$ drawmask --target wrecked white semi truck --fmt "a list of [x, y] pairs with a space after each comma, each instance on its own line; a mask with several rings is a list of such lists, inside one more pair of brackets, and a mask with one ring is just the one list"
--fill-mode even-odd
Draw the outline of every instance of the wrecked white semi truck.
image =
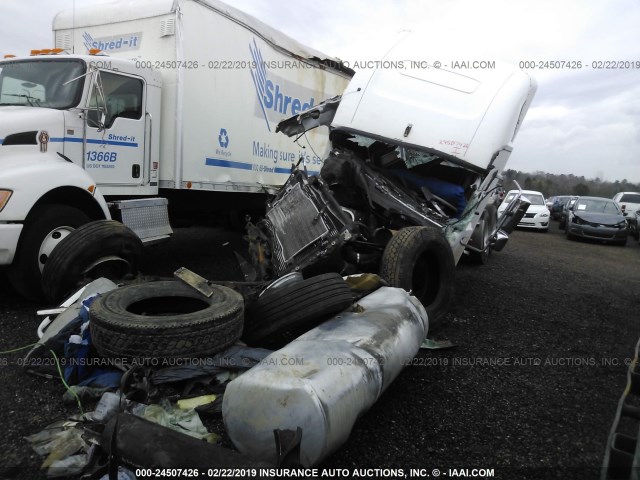
[[305, 149], [274, 132], [278, 121], [312, 107], [344, 90], [353, 72], [318, 52], [304, 46], [246, 14], [217, 0], [147, 0], [136, 2], [117, 2], [58, 14], [53, 23], [56, 49], [35, 51], [27, 58], [6, 58], [0, 62], [0, 266], [8, 266], [9, 276], [16, 289], [25, 296], [41, 296], [41, 274], [52, 251], [71, 231], [92, 220], [115, 218], [130, 226], [145, 243], [160, 240], [171, 233], [167, 211], [167, 198], [175, 215], [216, 210], [238, 210], [264, 204], [264, 192], [275, 192], [287, 179], [292, 164], [302, 156], [310, 170], [318, 171], [329, 143], [325, 133], [307, 135], [315, 150]]
[[483, 264], [491, 249], [500, 251], [528, 206], [525, 198], [517, 195], [498, 219], [494, 199], [515, 138], [535, 93], [537, 83], [523, 71], [497, 62], [494, 68], [460, 71], [444, 66], [424, 65], [412, 70], [406, 59], [424, 58], [423, 44], [410, 35], [389, 51], [378, 69], [356, 73], [343, 94], [280, 123], [278, 129], [290, 136], [299, 136], [307, 130], [323, 125], [330, 126], [332, 150], [323, 163], [320, 177], [309, 175], [302, 167], [294, 172], [275, 198], [267, 206], [266, 217], [249, 228], [251, 256], [262, 277], [279, 277], [298, 270], [309, 275], [331, 270], [346, 274], [361, 272], [378, 272], [391, 286], [402, 287], [419, 298], [427, 310], [431, 328], [438, 324], [446, 312], [452, 295], [455, 265], [465, 253]]

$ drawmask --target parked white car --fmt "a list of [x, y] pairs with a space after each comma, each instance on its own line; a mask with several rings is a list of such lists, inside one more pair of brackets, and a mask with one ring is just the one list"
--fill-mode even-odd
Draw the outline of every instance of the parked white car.
[[638, 241], [640, 238], [640, 232], [637, 219], [640, 217], [635, 213], [640, 210], [640, 192], [620, 192], [613, 196], [614, 203], [616, 201], [627, 221], [629, 234]]
[[640, 192], [619, 192], [612, 198], [618, 205], [622, 211], [632, 215], [635, 211], [640, 210]]
[[[523, 190], [522, 195], [531, 203], [522, 219], [517, 225], [518, 227], [535, 229], [546, 232], [549, 230], [550, 213], [546, 205], [544, 195], [540, 192], [527, 190]], [[519, 190], [510, 190], [507, 194], [503, 203], [498, 210], [498, 216], [505, 209], [511, 199], [518, 194]]]

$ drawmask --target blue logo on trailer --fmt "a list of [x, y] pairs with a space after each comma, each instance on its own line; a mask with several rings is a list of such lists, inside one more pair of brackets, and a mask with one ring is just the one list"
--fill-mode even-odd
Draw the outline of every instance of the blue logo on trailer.
[[250, 69], [253, 81], [255, 85], [257, 96], [269, 131], [271, 131], [267, 112], [272, 111], [278, 113], [278, 117], [295, 115], [314, 106], [315, 101], [313, 97], [306, 101], [300, 98], [289, 95], [285, 95], [285, 86], [268, 78], [267, 65], [270, 63], [263, 60], [262, 55], [254, 38], [252, 46], [250, 43], [249, 47], [253, 60], [253, 65]]
[[227, 148], [229, 144], [229, 138], [227, 132], [225, 128], [221, 128], [218, 137], [218, 142], [221, 148]]
[[83, 43], [87, 50], [96, 49], [103, 51], [122, 51], [135, 50], [140, 48], [142, 39], [142, 33], [140, 32], [126, 34], [106, 37], [95, 38], [89, 33], [85, 31], [82, 36], [83, 40]]

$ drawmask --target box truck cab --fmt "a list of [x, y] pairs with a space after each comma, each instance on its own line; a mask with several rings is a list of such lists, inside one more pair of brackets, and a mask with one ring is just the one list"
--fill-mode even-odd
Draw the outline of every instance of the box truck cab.
[[117, 2], [58, 14], [53, 23], [55, 50], [34, 50], [29, 57], [0, 60], [0, 266], [7, 266], [12, 283], [21, 294], [34, 298], [41, 295], [40, 276], [53, 249], [74, 229], [92, 220], [116, 217], [132, 228], [144, 242], [154, 242], [171, 234], [166, 202], [181, 209], [206, 211], [262, 205], [264, 192], [274, 192], [286, 179], [292, 164], [301, 157], [311, 171], [318, 171], [329, 142], [326, 135], [315, 132], [295, 143], [274, 133], [278, 120], [314, 106], [322, 99], [341, 93], [354, 73], [339, 62], [301, 44], [240, 11], [216, 0], [144, 0], [134, 4]]
[[257, 269], [265, 276], [281, 277], [292, 272], [313, 273], [336, 271], [343, 275], [365, 272], [378, 273], [391, 286], [404, 288], [420, 299], [428, 312], [430, 327], [438, 324], [446, 313], [452, 294], [455, 266], [465, 254], [480, 263], [485, 263], [490, 250], [500, 250], [529, 205], [516, 194], [498, 218], [495, 201], [504, 169], [513, 148], [513, 142], [536, 91], [536, 82], [528, 74], [510, 65], [497, 62], [491, 68], [462, 71], [436, 62], [412, 69], [407, 59], [422, 58], [424, 42], [411, 35], [399, 41], [373, 70], [357, 72], [341, 97], [336, 97], [280, 123], [278, 129], [291, 137], [324, 124], [331, 129], [332, 150], [322, 165], [320, 178], [307, 175], [303, 168], [293, 172], [274, 200], [268, 204], [265, 218], [250, 227], [250, 252]]

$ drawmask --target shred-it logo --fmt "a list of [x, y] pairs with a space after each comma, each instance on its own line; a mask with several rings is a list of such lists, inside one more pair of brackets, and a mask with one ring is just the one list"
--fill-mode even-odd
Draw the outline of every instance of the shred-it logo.
[[[311, 91], [280, 78], [267, 70], [267, 66], [282, 63], [277, 61], [265, 62], [254, 38], [253, 43], [248, 45], [253, 59], [253, 65], [250, 70], [255, 87], [260, 107], [269, 131], [271, 132], [270, 121], [277, 122], [283, 118], [297, 114], [314, 106], [315, 100]], [[283, 68], [292, 68], [293, 61], [291, 65], [287, 65]]]
[[135, 50], [140, 48], [142, 40], [142, 32], [132, 33], [121, 35], [106, 37], [93, 38], [92, 35], [85, 31], [83, 34], [83, 43], [87, 50], [96, 49], [107, 52]]

